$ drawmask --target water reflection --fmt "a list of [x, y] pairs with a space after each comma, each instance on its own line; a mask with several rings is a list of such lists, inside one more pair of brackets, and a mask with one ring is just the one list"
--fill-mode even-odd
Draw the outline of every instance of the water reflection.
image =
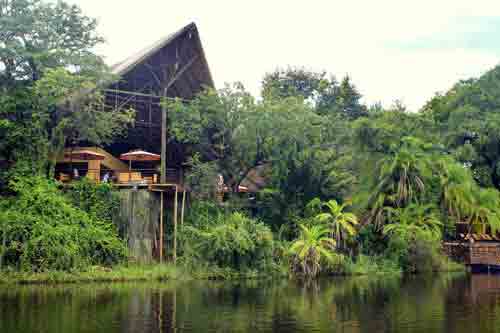
[[436, 275], [427, 277], [394, 278], [388, 277], [366, 277], [325, 279], [304, 284], [292, 281], [202, 282], [172, 282], [160, 284], [96, 284], [49, 287], [36, 286], [0, 287], [0, 332], [216, 332], [250, 332], [254, 331], [275, 332], [309, 332], [313, 331], [346, 332], [500, 332], [500, 276], [476, 275]]

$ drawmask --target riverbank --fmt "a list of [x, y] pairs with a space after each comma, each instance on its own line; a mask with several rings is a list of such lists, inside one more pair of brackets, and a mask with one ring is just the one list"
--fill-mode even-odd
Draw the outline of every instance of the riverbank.
[[38, 272], [40, 273], [13, 271], [0, 272], [0, 284], [45, 284], [68, 283], [105, 282], [161, 281], [177, 279], [184, 275], [182, 270], [170, 264], [155, 264], [153, 265], [146, 265], [116, 266], [111, 268], [98, 266], [89, 267], [87, 270], [74, 272], [56, 271]]
[[92, 266], [85, 270], [72, 272], [58, 271], [36, 272], [8, 271], [0, 272], [0, 285], [5, 284], [54, 284], [77, 283], [104, 282], [143, 282], [147, 281], [156, 282], [171, 280], [228, 280], [251, 279], [259, 279], [266, 277], [282, 276], [287, 274], [271, 273], [262, 274], [256, 271], [250, 270], [240, 272], [230, 268], [204, 267], [189, 270], [182, 266], [177, 266], [170, 264], [132, 265], [120, 265], [112, 267]]
[[[56, 271], [38, 272], [6, 271], [0, 272], [0, 285], [4, 284], [52, 284], [106, 282], [143, 282], [148, 281], [155, 282], [171, 280], [228, 280], [257, 279], [277, 277], [288, 277], [288, 273], [283, 268], [264, 273], [252, 270], [240, 271], [228, 268], [208, 267], [200, 267], [196, 269], [189, 269], [169, 263], [167, 264], [135, 265], [119, 265], [112, 267], [92, 266], [85, 270], [72, 272]], [[383, 262], [374, 260], [367, 257], [362, 258], [356, 263], [351, 262], [345, 266], [342, 272], [323, 272], [331, 276], [363, 276], [386, 275], [400, 275], [404, 273], [401, 269], [388, 261]], [[438, 272], [466, 272], [465, 266], [447, 259], [440, 268]]]

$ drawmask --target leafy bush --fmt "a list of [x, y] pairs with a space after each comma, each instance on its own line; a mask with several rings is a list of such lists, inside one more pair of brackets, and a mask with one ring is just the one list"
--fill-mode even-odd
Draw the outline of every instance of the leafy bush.
[[397, 262], [405, 272], [414, 273], [434, 271], [439, 270], [442, 262], [442, 256], [440, 252], [441, 240], [442, 238], [428, 230], [422, 229], [414, 229], [410, 231], [391, 234], [388, 244], [386, 255], [389, 258]]
[[205, 264], [214, 265], [223, 268], [228, 267], [242, 271], [251, 269], [256, 270], [263, 270], [267, 269], [272, 265], [273, 255], [273, 235], [269, 228], [259, 221], [252, 219], [241, 213], [237, 212], [213, 215], [211, 221], [203, 225], [194, 226], [192, 225], [185, 225], [182, 233], [184, 256], [184, 260]]
[[123, 242], [118, 238], [115, 228], [110, 222], [96, 217], [104, 214], [97, 211], [89, 214], [78, 208], [74, 207], [68, 199], [59, 191], [54, 183], [40, 177], [16, 179], [11, 185], [17, 196], [1, 202], [0, 225], [4, 244], [2, 254], [7, 264], [17, 266], [25, 270], [41, 271], [50, 269], [61, 270], [69, 270], [95, 264], [109, 264], [117, 262], [125, 257], [126, 249]]
[[66, 193], [72, 204], [96, 218], [108, 222], [112, 222], [114, 217], [119, 213], [119, 197], [113, 190], [113, 186], [108, 183], [104, 183], [96, 184], [90, 181], [88, 178], [84, 177], [79, 181], [71, 183], [71, 187], [67, 189]]
[[373, 224], [369, 224], [362, 226], [359, 231], [356, 240], [359, 247], [359, 252], [364, 255], [371, 256], [375, 256], [379, 255], [385, 251], [387, 247], [387, 239], [377, 227]]

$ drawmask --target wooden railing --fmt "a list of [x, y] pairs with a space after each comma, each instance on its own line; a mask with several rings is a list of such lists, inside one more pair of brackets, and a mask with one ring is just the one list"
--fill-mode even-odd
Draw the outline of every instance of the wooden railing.
[[[63, 182], [68, 182], [85, 177], [97, 182], [103, 182], [103, 181], [120, 184], [160, 184], [160, 172], [156, 169], [136, 169], [117, 171], [98, 169], [94, 169], [76, 168], [78, 175], [76, 177], [74, 170], [58, 170], [57, 179]], [[166, 183], [183, 185], [183, 173], [181, 169], [167, 168], [166, 173]]]

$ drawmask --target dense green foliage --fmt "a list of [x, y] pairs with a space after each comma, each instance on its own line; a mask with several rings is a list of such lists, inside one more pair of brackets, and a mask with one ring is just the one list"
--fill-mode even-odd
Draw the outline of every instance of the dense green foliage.
[[[198, 171], [205, 165], [211, 165], [211, 177], [219, 173], [234, 192], [253, 169], [265, 180], [265, 185], [257, 195], [251, 210], [255, 216], [271, 226], [280, 241], [292, 242], [290, 259], [292, 269], [314, 277], [319, 271], [320, 253], [326, 253], [323, 258], [344, 254], [344, 264], [324, 272], [344, 271], [367, 255], [389, 261], [409, 272], [414, 272], [443, 269], [447, 264], [440, 252], [442, 238], [455, 238], [455, 222], [468, 222], [470, 232], [498, 231], [500, 226], [499, 215], [500, 209], [496, 165], [499, 156], [496, 135], [500, 127], [495, 125], [498, 95], [495, 91], [498, 67], [479, 79], [460, 83], [447, 94], [435, 96], [420, 112], [410, 113], [398, 102], [391, 108], [359, 106], [356, 112], [345, 105], [347, 86], [356, 91], [347, 78], [339, 85], [334, 78], [327, 79], [326, 74], [291, 68], [266, 75], [263, 84], [263, 100], [255, 101], [238, 85], [236, 90], [228, 87], [220, 93], [211, 92], [176, 108], [173, 127], [175, 136], [180, 140], [192, 140], [199, 145]], [[321, 245], [325, 236], [319, 231], [328, 229], [337, 246], [327, 248]], [[221, 154], [201, 154], [208, 146], [221, 148]], [[201, 120], [199, 128], [192, 129], [193, 115]], [[359, 104], [359, 97], [351, 100]], [[213, 194], [218, 190], [212, 184]]]
[[262, 272], [271, 270], [274, 264], [273, 260], [274, 248], [273, 235], [270, 229], [262, 223], [247, 216], [240, 212], [225, 212], [216, 207], [206, 203], [194, 208], [195, 212], [190, 215], [198, 220], [191, 220], [188, 225], [184, 225], [182, 244], [184, 261], [195, 270], [201, 266], [214, 265], [219, 268], [241, 271], [257, 270]]
[[0, 174], [0, 190], [5, 190], [10, 177], [21, 172], [29, 174], [51, 175], [55, 156], [67, 145], [75, 145], [79, 143], [103, 144], [110, 143], [115, 136], [124, 132], [134, 115], [128, 110], [114, 110], [107, 112], [101, 112], [102, 95], [97, 87], [104, 82], [113, 79], [101, 58], [91, 51], [104, 40], [96, 33], [96, 20], [83, 15], [79, 7], [60, 1], [54, 3], [35, 0], [7, 0], [0, 3], [0, 162], [9, 169], [3, 168]]
[[[193, 192], [193, 206], [180, 233], [180, 254], [185, 263], [192, 266], [203, 265], [232, 270], [265, 271], [287, 266], [300, 275], [315, 276], [320, 272], [342, 273], [357, 271], [353, 266], [397, 267], [410, 272], [441, 269], [443, 260], [438, 248], [442, 240], [455, 237], [454, 227], [457, 222], [467, 223], [470, 232], [497, 232], [500, 228], [500, 68], [495, 68], [480, 78], [460, 82], [447, 93], [436, 95], [418, 112], [410, 112], [399, 102], [386, 109], [380, 105], [369, 107], [362, 103], [362, 97], [348, 76], [339, 81], [325, 72], [316, 73], [302, 68], [289, 68], [266, 74], [263, 80], [261, 98], [255, 98], [240, 84], [229, 85], [218, 91], [208, 89], [189, 101], [168, 101], [170, 140], [188, 145], [193, 154], [187, 162], [190, 172], [186, 179]], [[63, 192], [51, 181], [55, 157], [63, 147], [80, 144], [109, 144], [128, 127], [133, 118], [131, 110], [102, 111], [100, 85], [113, 79], [101, 59], [91, 51], [103, 40], [95, 31], [96, 21], [82, 14], [78, 7], [59, 2], [55, 4], [32, 0], [7, 0], [0, 3], [0, 172], [2, 253], [0, 265], [11, 265], [38, 270], [51, 268], [68, 270], [82, 265], [112, 263], [124, 257], [124, 249], [112, 224], [118, 203], [111, 186], [79, 182]], [[211, 202], [225, 193], [225, 203]], [[240, 190], [246, 187], [256, 195], [242, 194]]]
[[93, 52], [95, 46], [104, 41], [96, 31], [96, 20], [85, 16], [78, 7], [61, 1], [55, 3], [36, 0], [7, 0], [0, 2], [0, 219], [1, 246], [0, 266], [17, 267], [21, 269], [39, 271], [50, 269], [69, 270], [93, 264], [113, 264], [125, 258], [125, 248], [111, 221], [116, 205], [111, 198], [110, 189], [104, 187], [94, 188], [89, 184], [76, 184], [74, 189], [64, 194], [51, 179], [56, 155], [66, 146], [81, 143], [97, 145], [111, 143], [114, 137], [124, 131], [133, 118], [133, 113], [128, 110], [114, 110], [102, 113], [102, 95], [98, 89], [99, 85], [112, 78], [102, 59]]
[[12, 183], [12, 191], [16, 193], [16, 197], [1, 201], [0, 228], [3, 242], [1, 254], [6, 265], [28, 270], [42, 271], [47, 269], [66, 270], [83, 267], [94, 264], [113, 264], [125, 258], [125, 248], [123, 242], [118, 238], [116, 229], [112, 223], [98, 217], [92, 212], [88, 213], [74, 206], [57, 188], [55, 184], [40, 177], [21, 178]]
[[72, 183], [66, 190], [66, 196], [70, 199], [72, 204], [95, 218], [100, 219], [109, 223], [113, 223], [113, 218], [118, 215], [119, 207], [119, 199], [111, 184], [105, 183], [96, 184], [85, 178]]

